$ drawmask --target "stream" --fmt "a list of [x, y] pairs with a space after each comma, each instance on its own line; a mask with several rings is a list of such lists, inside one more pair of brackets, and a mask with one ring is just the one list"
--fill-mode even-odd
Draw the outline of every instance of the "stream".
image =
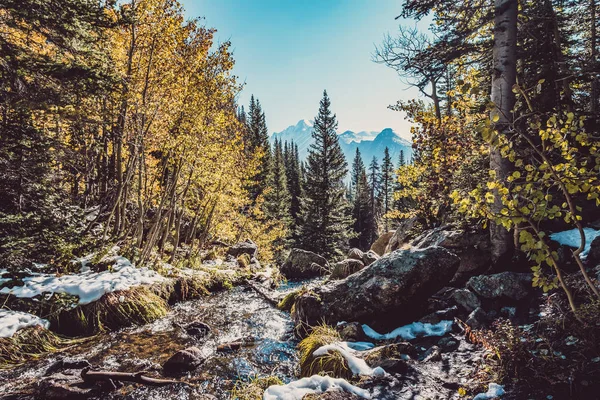
[[[230, 391], [238, 380], [245, 380], [254, 376], [276, 375], [286, 382], [293, 380], [297, 364], [296, 347], [297, 341], [293, 334], [293, 324], [288, 314], [278, 310], [248, 286], [240, 286], [228, 291], [219, 292], [198, 300], [183, 302], [173, 306], [168, 315], [150, 324], [127, 328], [114, 332], [100, 335], [60, 353], [56, 353], [47, 358], [24, 365], [9, 371], [0, 371], [0, 398], [31, 398], [31, 387], [45, 375], [48, 368], [59, 359], [66, 356], [86, 359], [95, 367], [103, 370], [129, 372], [147, 371], [149, 376], [159, 376], [164, 362], [177, 351], [192, 346], [200, 347], [207, 360], [195, 371], [180, 378], [187, 383], [158, 387], [127, 385], [119, 390], [103, 394], [102, 399], [203, 399], [207, 393], [221, 399], [227, 399]], [[217, 346], [248, 337], [254, 338], [254, 345], [231, 352], [217, 352]], [[211, 332], [203, 338], [197, 338], [186, 333], [184, 326], [197, 321], [203, 322], [211, 326]], [[293, 290], [299, 283], [282, 285], [278, 290], [283, 293]]]

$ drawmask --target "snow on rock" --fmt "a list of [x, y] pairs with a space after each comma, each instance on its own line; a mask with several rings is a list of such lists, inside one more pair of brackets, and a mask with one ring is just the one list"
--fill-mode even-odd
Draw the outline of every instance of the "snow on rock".
[[[565, 245], [570, 247], [577, 248], [580, 246], [581, 238], [579, 230], [576, 228], [571, 230], [553, 233], [549, 236], [552, 240], [557, 242], [562, 245]], [[591, 228], [583, 228], [584, 233], [586, 242], [584, 250], [581, 254], [581, 258], [586, 258], [590, 250], [591, 244], [595, 238], [600, 236], [600, 230], [595, 230]]]
[[356, 356], [353, 352], [361, 348], [365, 350], [372, 347], [365, 346], [364, 343], [339, 342], [333, 344], [322, 346], [315, 350], [312, 355], [316, 357], [327, 355], [329, 351], [337, 351], [343, 356], [354, 375], [373, 376], [379, 377], [385, 375], [385, 371], [380, 367], [373, 368], [369, 367], [363, 359]]
[[88, 304], [101, 298], [104, 294], [122, 290], [127, 290], [134, 286], [149, 285], [167, 280], [156, 272], [145, 267], [137, 268], [126, 258], [120, 256], [115, 258], [115, 263], [111, 271], [93, 272], [85, 268], [81, 273], [77, 274], [58, 276], [51, 274], [38, 274], [23, 278], [24, 286], [5, 287], [0, 290], [2, 294], [10, 294], [22, 298], [31, 298], [44, 293], [62, 293], [79, 297], [79, 305]]
[[1, 269], [0, 272], [0, 285], [11, 280], [10, 275], [8, 278], [4, 278], [4, 276], [9, 274], [7, 269]]
[[443, 320], [436, 324], [416, 322], [400, 327], [389, 333], [383, 334], [378, 333], [367, 325], [362, 325], [365, 334], [369, 337], [376, 340], [390, 340], [398, 338], [405, 340], [411, 340], [418, 337], [429, 336], [443, 336], [451, 330], [453, 321], [447, 320]]
[[0, 309], [0, 338], [10, 338], [19, 330], [27, 327], [40, 326], [47, 329], [49, 326], [49, 321], [40, 318], [34, 315], [22, 312]]
[[294, 381], [286, 385], [278, 385], [270, 386], [264, 393], [263, 400], [300, 400], [305, 396], [309, 394], [320, 394], [329, 391], [341, 391], [353, 394], [364, 399], [371, 399], [370, 394], [365, 390], [355, 386], [343, 379], [332, 378], [327, 376], [312, 375], [313, 376]]
[[495, 383], [490, 383], [488, 387], [488, 391], [485, 393], [481, 393], [475, 396], [473, 400], [488, 400], [497, 398], [505, 394], [505, 391], [503, 386]]

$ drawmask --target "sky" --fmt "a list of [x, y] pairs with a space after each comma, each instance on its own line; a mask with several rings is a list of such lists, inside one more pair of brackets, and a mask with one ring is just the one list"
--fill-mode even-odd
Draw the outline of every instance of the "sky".
[[400, 13], [401, 1], [396, 0], [182, 0], [188, 17], [204, 17], [206, 26], [217, 28], [217, 41], [231, 40], [236, 62], [234, 73], [245, 86], [237, 101], [247, 107], [251, 94], [260, 100], [270, 132], [279, 132], [302, 119], [314, 120], [324, 88], [331, 99], [333, 112], [337, 114], [340, 132], [347, 130], [360, 131], [380, 131], [389, 126], [403, 137], [410, 138], [410, 125], [402, 113], [387, 109], [388, 105], [395, 104], [397, 100], [418, 97], [417, 91], [401, 83], [395, 71], [385, 66], [372, 62], [371, 57], [376, 44], [380, 44], [385, 33], [396, 31], [400, 22], [393, 19]]

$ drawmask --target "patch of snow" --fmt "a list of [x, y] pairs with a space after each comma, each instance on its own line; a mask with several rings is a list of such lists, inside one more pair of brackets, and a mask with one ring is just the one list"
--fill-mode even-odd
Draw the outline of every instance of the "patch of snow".
[[19, 330], [27, 327], [38, 326], [48, 329], [49, 325], [49, 321], [40, 318], [34, 315], [22, 312], [0, 309], [0, 337], [5, 338], [10, 338]]
[[368, 342], [344, 342], [350, 349], [358, 351], [363, 351], [372, 349], [376, 346], [372, 343]]
[[[341, 342], [328, 345], [322, 346], [313, 352], [312, 356], [322, 356], [326, 355], [331, 351], [338, 351], [346, 361], [350, 369], [354, 375], [373, 376], [379, 377], [385, 375], [385, 371], [380, 367], [373, 368], [369, 367], [363, 359], [356, 356], [351, 352], [354, 350], [348, 342]], [[355, 346], [355, 347], [364, 348], [364, 345]]]
[[488, 400], [497, 398], [505, 394], [505, 391], [503, 386], [495, 383], [490, 383], [488, 387], [488, 391], [485, 393], [481, 393], [476, 395], [473, 400]]
[[391, 332], [386, 334], [381, 334], [375, 331], [367, 325], [362, 325], [365, 334], [369, 337], [376, 340], [390, 340], [398, 338], [405, 340], [411, 340], [418, 337], [433, 336], [443, 336], [451, 330], [454, 321], [447, 320], [443, 320], [436, 324], [416, 322], [397, 328]]
[[[552, 240], [558, 242], [559, 244], [568, 246], [574, 248], [579, 248], [581, 241], [581, 237], [578, 229], [575, 228], [571, 230], [553, 233], [549, 236]], [[600, 236], [600, 230], [595, 230], [591, 228], [583, 228], [586, 243], [585, 244], [584, 250], [581, 254], [581, 258], [585, 259], [589, 253], [591, 245], [591, 243], [595, 238]]]
[[0, 293], [5, 294], [9, 293], [19, 298], [31, 298], [44, 293], [62, 293], [79, 297], [79, 305], [88, 304], [101, 298], [104, 294], [122, 290], [127, 290], [134, 286], [149, 285], [167, 280], [156, 272], [145, 267], [137, 268], [125, 257], [117, 256], [112, 271], [92, 272], [88, 269], [84, 272], [77, 274], [58, 276], [51, 274], [38, 274], [23, 278], [24, 286], [6, 287], [1, 289]]
[[313, 376], [294, 381], [286, 385], [274, 385], [269, 387], [264, 393], [263, 400], [300, 400], [305, 396], [309, 394], [321, 394], [330, 391], [340, 391], [353, 394], [364, 399], [371, 399], [369, 392], [353, 385], [343, 379], [333, 378], [327, 376], [313, 375]]

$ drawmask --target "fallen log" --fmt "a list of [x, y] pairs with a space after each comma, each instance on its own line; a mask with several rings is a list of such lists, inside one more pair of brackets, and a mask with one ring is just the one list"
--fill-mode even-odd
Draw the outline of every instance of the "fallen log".
[[268, 293], [267, 292], [268, 289], [264, 289], [260, 288], [259, 287], [256, 283], [249, 280], [246, 280], [247, 285], [268, 302], [272, 305], [276, 307], [280, 300], [278, 297], [273, 296]]
[[88, 384], [92, 384], [98, 382], [103, 382], [114, 383], [115, 381], [120, 382], [130, 382], [153, 386], [164, 386], [172, 384], [181, 383], [181, 381], [164, 379], [154, 378], [143, 375], [144, 372], [128, 373], [124, 372], [102, 371], [96, 371], [86, 368], [81, 371], [81, 377], [84, 382]]
[[253, 338], [243, 338], [245, 339], [238, 340], [231, 342], [219, 345], [218, 344], [217, 351], [218, 352], [229, 352], [238, 350], [244, 347], [251, 347], [256, 344], [255, 343], [255, 339]]

